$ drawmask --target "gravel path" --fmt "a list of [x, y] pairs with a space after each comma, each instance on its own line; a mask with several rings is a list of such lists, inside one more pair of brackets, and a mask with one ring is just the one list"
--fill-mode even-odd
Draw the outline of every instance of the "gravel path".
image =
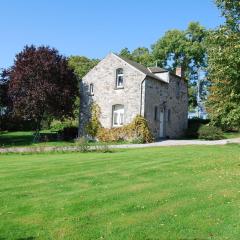
[[[146, 144], [129, 144], [113, 145], [109, 145], [109, 148], [115, 149], [134, 148], [158, 147], [174, 146], [195, 145], [224, 145], [230, 143], [236, 143], [240, 144], [240, 138], [235, 138], [233, 139], [228, 139], [211, 141], [195, 140], [164, 140], [157, 142]], [[76, 146], [56, 147], [46, 146], [42, 146], [40, 147], [18, 147], [0, 148], [0, 153], [7, 153], [14, 152], [18, 153], [31, 152], [38, 152], [59, 151], [77, 151], [80, 149]]]

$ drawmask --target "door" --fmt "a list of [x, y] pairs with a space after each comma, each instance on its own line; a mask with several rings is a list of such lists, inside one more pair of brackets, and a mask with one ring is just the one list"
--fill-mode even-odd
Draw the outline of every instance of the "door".
[[162, 138], [164, 137], [164, 111], [162, 108], [160, 111], [160, 119], [159, 117], [160, 121], [160, 126], [159, 137]]

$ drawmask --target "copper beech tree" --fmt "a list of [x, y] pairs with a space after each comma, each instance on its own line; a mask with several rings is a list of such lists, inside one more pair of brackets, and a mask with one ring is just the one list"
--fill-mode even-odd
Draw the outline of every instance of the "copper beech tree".
[[30, 46], [25, 46], [22, 52], [16, 55], [14, 64], [8, 72], [9, 76], [9, 85], [8, 94], [12, 102], [12, 109], [14, 114], [28, 120], [33, 120], [36, 124], [36, 129], [38, 132], [41, 128], [42, 120], [47, 117], [52, 117], [59, 119], [72, 115], [74, 107], [74, 103], [77, 95], [77, 81], [73, 72], [69, 67], [66, 57], [60, 55], [56, 49], [44, 46], [36, 47], [32, 45]]

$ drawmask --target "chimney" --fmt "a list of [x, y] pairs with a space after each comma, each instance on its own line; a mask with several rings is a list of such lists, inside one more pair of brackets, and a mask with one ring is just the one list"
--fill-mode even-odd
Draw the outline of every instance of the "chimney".
[[176, 70], [176, 75], [182, 78], [184, 77], [184, 72], [182, 68], [181, 67], [177, 67]]

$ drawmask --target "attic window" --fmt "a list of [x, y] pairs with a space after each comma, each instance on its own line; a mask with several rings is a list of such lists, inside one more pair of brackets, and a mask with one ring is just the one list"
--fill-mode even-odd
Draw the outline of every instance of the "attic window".
[[176, 97], [179, 98], [180, 96], [180, 81], [177, 81], [176, 84]]
[[118, 68], [116, 71], [116, 88], [123, 88], [123, 69], [122, 68]]
[[154, 119], [155, 121], [158, 120], [158, 107], [156, 105], [154, 108]]
[[90, 95], [94, 95], [93, 84], [91, 83], [89, 87], [89, 91]]

